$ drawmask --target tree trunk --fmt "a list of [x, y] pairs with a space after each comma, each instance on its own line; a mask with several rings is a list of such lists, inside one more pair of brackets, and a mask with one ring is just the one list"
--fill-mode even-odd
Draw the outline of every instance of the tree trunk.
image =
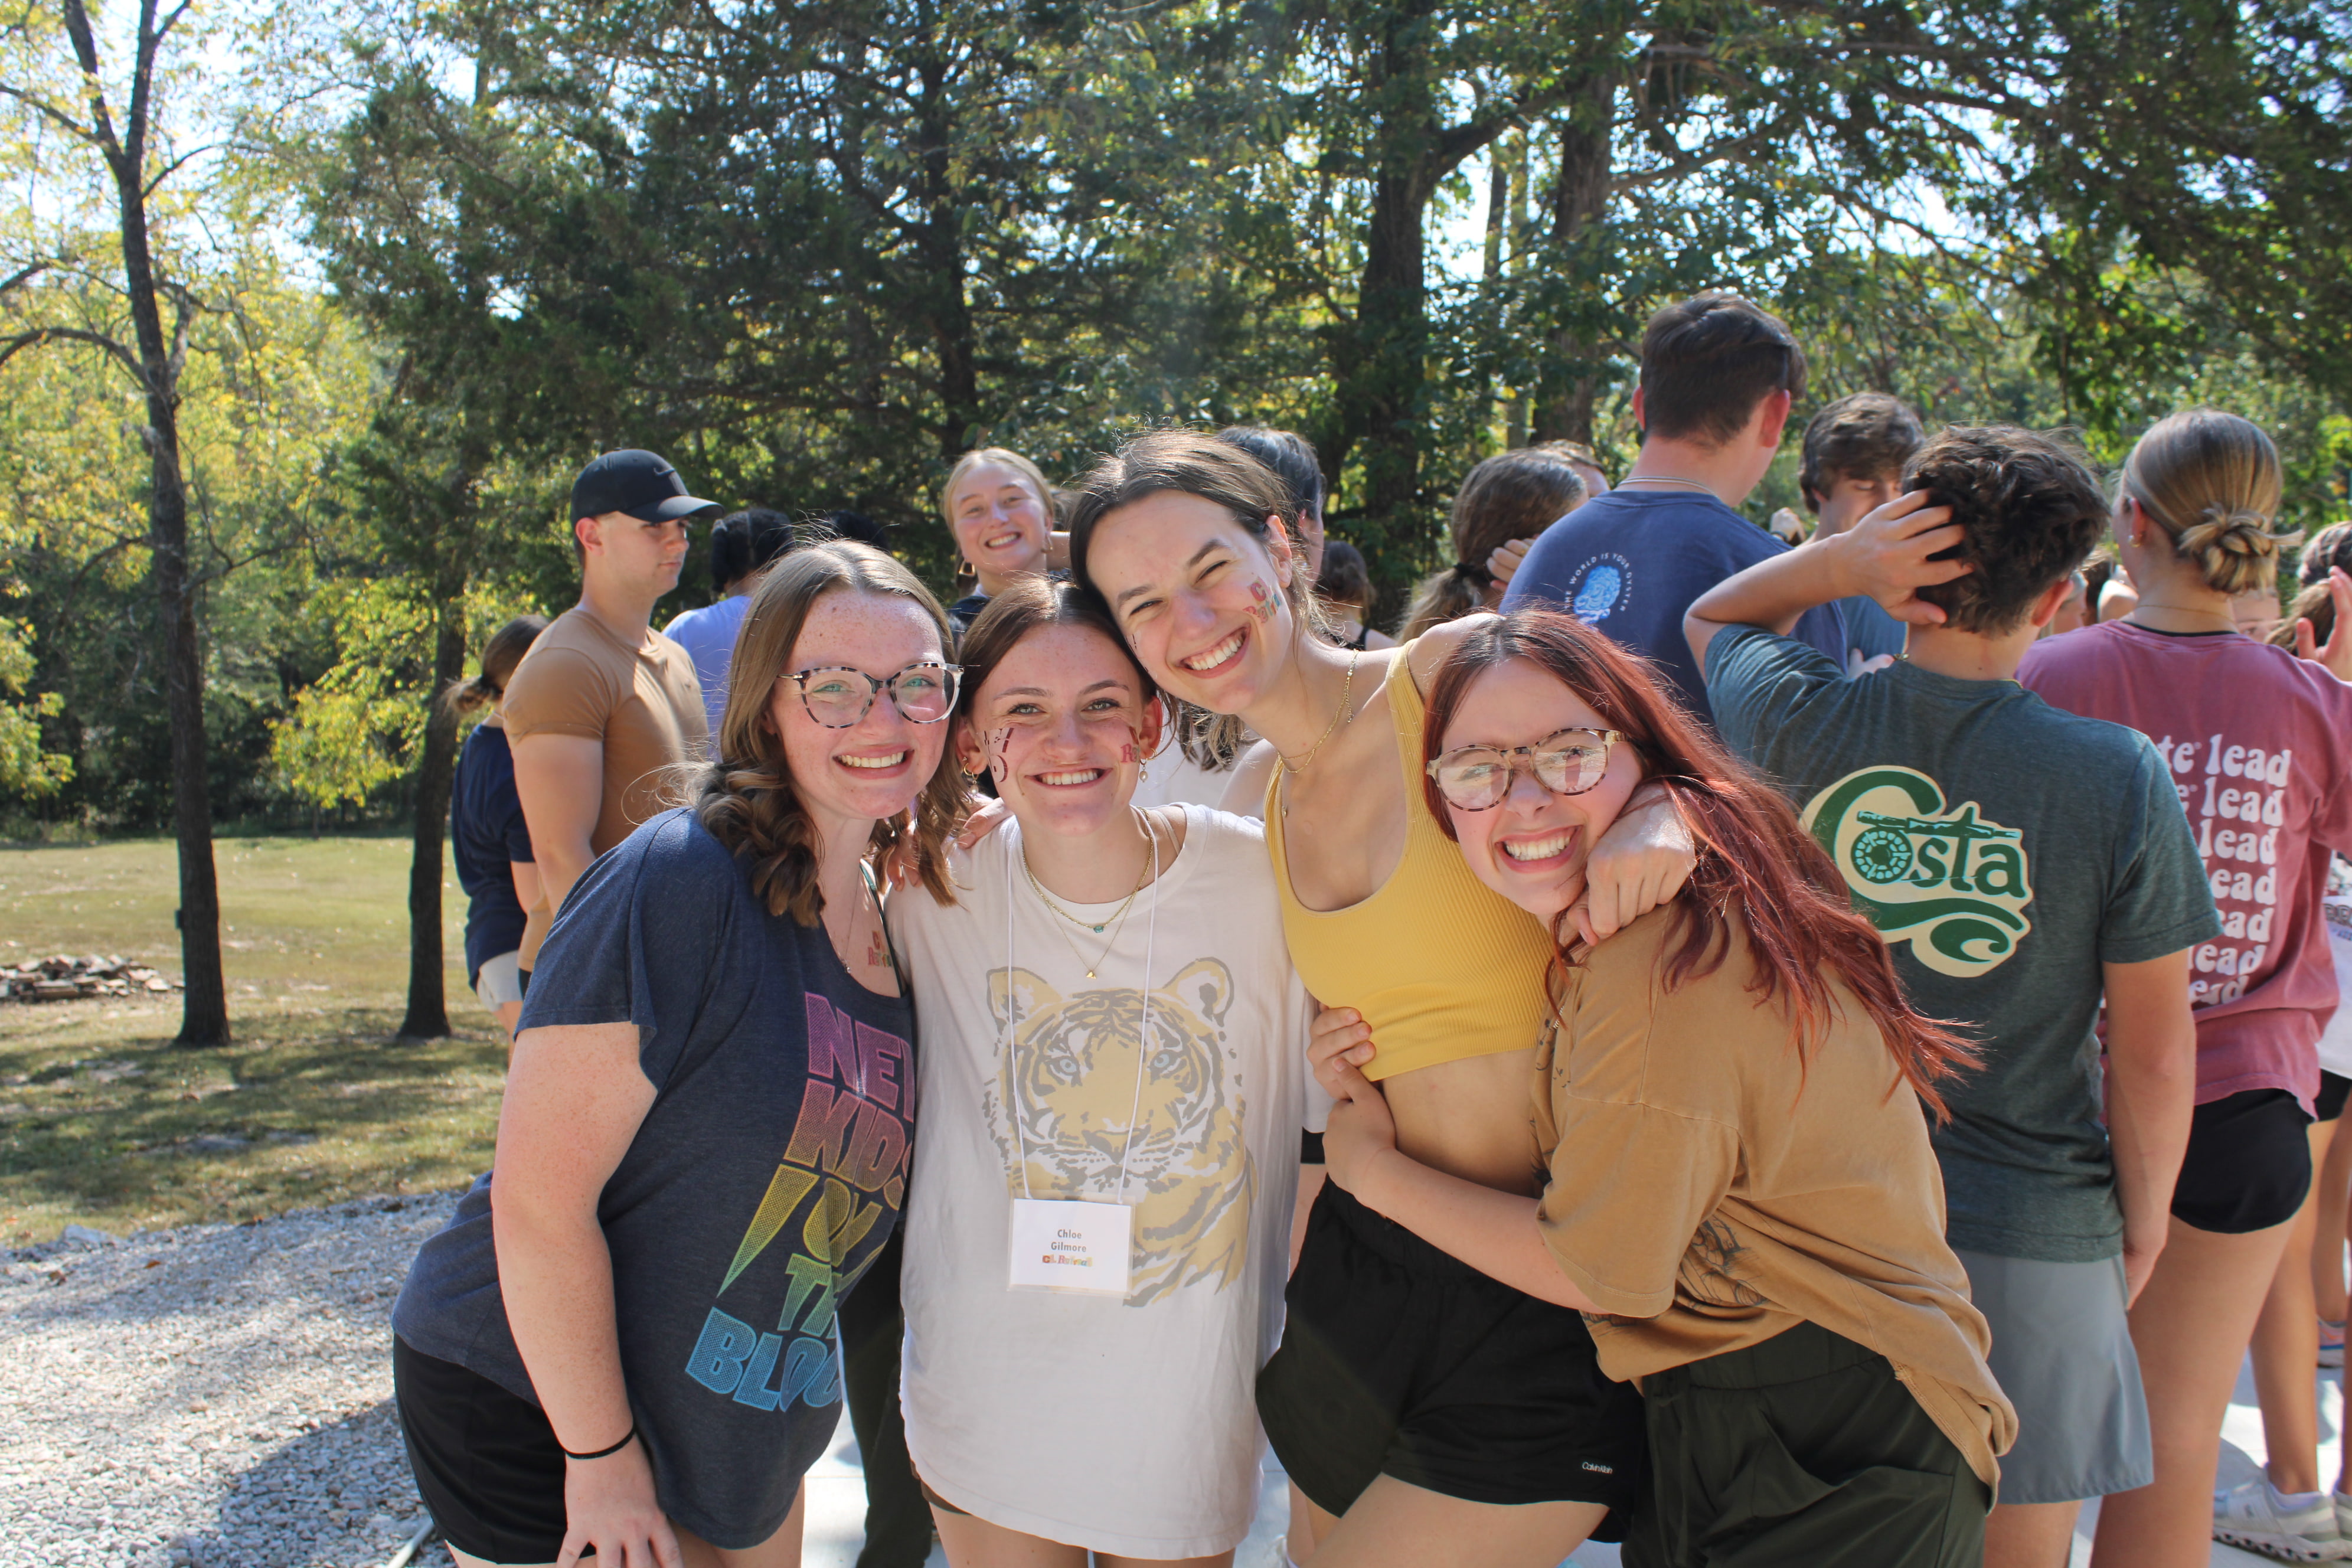
[[1359, 294], [1355, 363], [1339, 399], [1343, 409], [1352, 410], [1362, 452], [1363, 490], [1370, 532], [1388, 544], [1411, 529], [1419, 498], [1419, 459], [1428, 334], [1423, 226], [1427, 196], [1419, 168], [1385, 171], [1376, 180]]
[[455, 567], [443, 572], [436, 586], [438, 621], [425, 745], [417, 779], [409, 895], [411, 963], [405, 1014], [398, 1033], [403, 1039], [443, 1038], [452, 1033], [446, 1014], [445, 952], [443, 942], [444, 831], [448, 815], [457, 746], [457, 716], [445, 708], [437, 697], [464, 676], [467, 648], [464, 571]]
[[[173, 341], [167, 343], [162, 322], [148, 226], [144, 153], [152, 100], [147, 90], [160, 42], [152, 0], [143, 0], [139, 24], [137, 79], [119, 144], [115, 143], [102, 100], [93, 106], [118, 199], [126, 296], [130, 306], [147, 417], [142, 437], [150, 457], [149, 540], [160, 606], [178, 850], [184, 1014], [176, 1046], [221, 1047], [231, 1042], [220, 942], [220, 908], [213, 847], [194, 574], [190, 559], [188, 513], [176, 425], [180, 361], [184, 353], [185, 303]], [[94, 81], [100, 63], [83, 0], [65, 0], [65, 22], [85, 77]]]
[[[1587, 83], [1574, 97], [1560, 136], [1560, 165], [1554, 195], [1552, 226], [1556, 251], [1564, 258], [1580, 246], [1602, 243], [1599, 228], [1605, 217], [1611, 192], [1613, 151], [1612, 142], [1616, 85], [1614, 73], [1604, 73]], [[1554, 337], [1554, 363], [1538, 395], [1532, 437], [1536, 440], [1567, 439], [1591, 444], [1600, 381], [1593, 365], [1606, 352], [1572, 326], [1561, 329]]]
[[951, 460], [977, 441], [982, 425], [978, 389], [978, 350], [966, 285], [961, 193], [954, 172], [953, 114], [946, 60], [935, 50], [919, 68], [923, 97], [917, 116], [924, 217], [919, 243], [926, 274], [923, 286], [931, 297], [928, 314], [939, 358], [941, 454]]
[[1350, 525], [1350, 534], [1373, 565], [1377, 586], [1399, 587], [1418, 569], [1419, 458], [1428, 332], [1423, 223], [1429, 195], [1471, 146], [1445, 157], [1437, 151], [1444, 132], [1444, 110], [1432, 83], [1420, 32], [1429, 8], [1423, 0], [1408, 0], [1387, 9], [1363, 87], [1372, 109], [1371, 201], [1354, 319], [1333, 335], [1333, 436], [1323, 459], [1335, 471], [1352, 451], [1361, 456], [1364, 515]]

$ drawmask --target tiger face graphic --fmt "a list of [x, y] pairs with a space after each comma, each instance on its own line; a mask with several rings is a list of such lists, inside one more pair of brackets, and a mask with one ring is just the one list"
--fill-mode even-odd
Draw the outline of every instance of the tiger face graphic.
[[1255, 1173], [1244, 1140], [1242, 1086], [1229, 1061], [1223, 1026], [1236, 990], [1229, 969], [1220, 961], [1203, 958], [1184, 967], [1150, 994], [1149, 1040], [1141, 1039], [1145, 994], [1136, 988], [1103, 987], [1064, 996], [1031, 971], [998, 969], [990, 975], [990, 1002], [1000, 1032], [1011, 1024], [1011, 1043], [982, 1107], [1004, 1162], [1012, 1196], [1112, 1200], [1119, 1194], [1122, 1154], [1126, 1160], [1125, 1200], [1135, 1206], [1129, 1306], [1141, 1306], [1173, 1289], [1205, 1279], [1221, 1289], [1240, 1277], [1246, 1257]]

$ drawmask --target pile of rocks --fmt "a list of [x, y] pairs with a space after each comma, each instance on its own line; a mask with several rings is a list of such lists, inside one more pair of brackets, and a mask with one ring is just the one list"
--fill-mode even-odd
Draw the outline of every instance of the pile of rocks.
[[136, 993], [167, 993], [183, 988], [183, 982], [165, 977], [151, 967], [125, 961], [121, 955], [58, 955], [24, 961], [11, 968], [0, 968], [0, 1000], [26, 1002], [63, 1000], [92, 996], [127, 996]]

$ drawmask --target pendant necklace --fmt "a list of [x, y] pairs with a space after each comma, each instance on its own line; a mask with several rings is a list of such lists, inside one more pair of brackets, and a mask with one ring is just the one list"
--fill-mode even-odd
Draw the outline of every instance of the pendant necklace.
[[1158, 859], [1157, 826], [1147, 812], [1135, 815], [1150, 839], [1152, 855], [1145, 864], [1135, 887], [1114, 912], [1098, 924], [1071, 913], [1053, 899], [1039, 883], [1026, 859], [1025, 847], [1021, 852], [1022, 868], [1037, 899], [1063, 920], [1101, 934], [1108, 926], [1110, 933], [1100, 953], [1089, 963], [1073, 937], [1057, 924], [1054, 927], [1079, 963], [1088, 980], [1097, 978], [1097, 972], [1116, 943], [1133, 905], [1149, 880]]

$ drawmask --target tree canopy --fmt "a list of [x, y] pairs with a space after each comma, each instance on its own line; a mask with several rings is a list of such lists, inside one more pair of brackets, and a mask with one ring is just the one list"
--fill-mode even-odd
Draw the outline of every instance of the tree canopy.
[[[594, 450], [627, 444], [664, 450], [703, 495], [811, 516], [850, 507], [891, 524], [896, 549], [943, 590], [952, 563], [936, 489], [954, 455], [983, 441], [1024, 450], [1058, 479], [1139, 426], [1265, 422], [1307, 435], [1331, 486], [1331, 531], [1364, 548], [1391, 614], [1410, 580], [1441, 560], [1444, 509], [1463, 472], [1505, 445], [1570, 437], [1630, 458], [1632, 346], [1649, 310], [1698, 288], [1738, 288], [1783, 313], [1814, 361], [1811, 405], [1873, 386], [1906, 396], [1930, 419], [2068, 426], [2105, 462], [2156, 416], [2194, 400], [2238, 408], [2273, 431], [2291, 469], [2285, 521], [2305, 530], [2344, 516], [2352, 462], [2352, 17], [2323, 0], [1998, 0], [1992, 5], [1621, 0], [1570, 10], [1457, 0], [1174, 0], [1112, 10], [1040, 0], [372, 0], [279, 3], [219, 20], [155, 75], [154, 246], [184, 364], [180, 401], [215, 805], [224, 817], [295, 823], [393, 816], [429, 804], [456, 740], [428, 721], [427, 700], [508, 614], [568, 602], [562, 487]], [[0, 812], [15, 823], [152, 828], [172, 798], [137, 388], [106, 347], [127, 320], [98, 180], [20, 93], [1, 147], [0, 340], [26, 345], [0, 364]], [[0, 80], [72, 98], [62, 0], [16, 0]], [[1786, 461], [1749, 504], [1758, 516], [1796, 498]], [[676, 608], [707, 594], [691, 565]]]

